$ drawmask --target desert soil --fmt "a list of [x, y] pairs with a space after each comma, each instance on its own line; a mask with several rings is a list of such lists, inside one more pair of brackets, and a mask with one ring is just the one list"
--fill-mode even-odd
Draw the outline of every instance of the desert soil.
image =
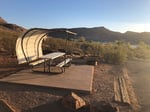
[[[0, 99], [2, 99], [6, 101], [12, 108], [16, 110], [16, 112], [48, 112], [52, 111], [59, 112], [65, 112], [65, 111], [59, 101], [61, 99], [65, 96], [69, 94], [70, 94], [71, 91], [67, 90], [62, 90], [58, 89], [39, 87], [26, 85], [21, 85], [5, 83], [0, 82]], [[114, 93], [113, 86], [114, 76], [115, 74], [119, 74], [119, 70], [123, 67], [122, 66], [118, 66], [105, 64], [101, 64], [95, 67], [93, 86], [93, 90], [92, 94], [88, 95], [77, 93], [80, 96], [88, 103], [93, 107], [98, 108], [101, 106], [99, 105], [105, 105], [109, 104], [113, 106], [115, 106], [118, 104], [114, 103]], [[125, 106], [120, 106], [120, 108], [124, 108], [122, 112], [131, 112], [131, 109]], [[82, 87], [82, 82], [81, 85]], [[108, 111], [103, 111], [106, 112]]]
[[140, 112], [150, 112], [150, 61], [147, 61], [138, 60], [134, 61], [129, 61], [126, 65], [126, 66], [128, 69], [130, 76], [131, 77], [133, 86], [137, 96], [139, 102], [141, 106], [141, 108]]

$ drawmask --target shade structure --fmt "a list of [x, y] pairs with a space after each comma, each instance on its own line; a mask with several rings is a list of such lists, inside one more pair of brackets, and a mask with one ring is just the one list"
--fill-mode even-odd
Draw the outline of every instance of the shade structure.
[[38, 59], [39, 57], [43, 56], [42, 48], [42, 44], [43, 40], [49, 37], [50, 36], [50, 32], [60, 32], [58, 31], [63, 32], [69, 33], [75, 35], [77, 34], [75, 33], [74, 33], [65, 29], [45, 29], [37, 28], [33, 28], [28, 30], [24, 33], [17, 39], [16, 46], [16, 53], [18, 61], [19, 64], [28, 63], [29, 63], [34, 60]]

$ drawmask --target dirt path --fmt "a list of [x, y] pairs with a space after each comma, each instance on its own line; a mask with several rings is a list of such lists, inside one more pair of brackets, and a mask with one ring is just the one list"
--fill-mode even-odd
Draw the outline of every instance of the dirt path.
[[138, 100], [141, 106], [141, 111], [144, 112], [149, 112], [150, 110], [150, 62], [142, 61], [131, 61], [126, 64], [126, 65], [129, 71], [130, 75], [131, 79], [132, 77], [133, 82], [133, 86], [135, 90], [136, 94], [138, 98]]

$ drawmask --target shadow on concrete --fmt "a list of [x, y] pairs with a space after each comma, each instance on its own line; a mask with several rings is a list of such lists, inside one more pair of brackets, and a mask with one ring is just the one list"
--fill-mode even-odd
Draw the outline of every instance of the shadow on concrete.
[[31, 109], [21, 111], [24, 112], [66, 112], [64, 108], [61, 106], [60, 101], [55, 101], [53, 102], [49, 102], [45, 104], [41, 105], [38, 106]]
[[31, 92], [35, 91], [36, 92], [42, 92], [54, 95], [63, 96], [67, 95], [71, 93], [71, 90], [64, 89], [58, 88], [52, 88], [40, 86], [42, 87], [39, 86], [36, 86], [24, 84], [20, 84], [5, 82], [0, 82], [0, 91], [10, 91], [21, 92], [19, 91], [23, 92], [27, 92], [25, 91]]

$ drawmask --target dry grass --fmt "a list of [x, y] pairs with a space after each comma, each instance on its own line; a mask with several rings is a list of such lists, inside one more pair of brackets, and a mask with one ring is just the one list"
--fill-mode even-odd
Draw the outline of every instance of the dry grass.
[[0, 58], [0, 78], [3, 78], [17, 72], [23, 69], [26, 69], [28, 67], [25, 65], [18, 65], [18, 63], [16, 57], [9, 56], [5, 55], [1, 55]]

